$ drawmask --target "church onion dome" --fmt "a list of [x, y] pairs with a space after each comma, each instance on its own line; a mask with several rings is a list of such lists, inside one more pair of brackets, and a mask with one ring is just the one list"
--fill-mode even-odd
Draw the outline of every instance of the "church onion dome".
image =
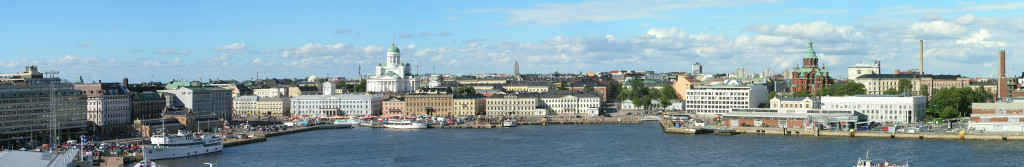
[[411, 66], [411, 64], [410, 63], [406, 63], [405, 66]]
[[808, 44], [808, 48], [805, 54], [804, 58], [817, 58], [816, 55], [815, 51], [813, 49], [813, 42], [809, 42]]
[[388, 52], [400, 52], [399, 48], [397, 47], [393, 44], [388, 50]]

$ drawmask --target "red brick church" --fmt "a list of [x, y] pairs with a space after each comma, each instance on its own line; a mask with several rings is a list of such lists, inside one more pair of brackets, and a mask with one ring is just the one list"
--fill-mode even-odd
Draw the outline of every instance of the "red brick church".
[[818, 66], [818, 59], [814, 50], [813, 49], [813, 42], [808, 42], [808, 48], [802, 60], [802, 66], [793, 69], [792, 74], [793, 78], [791, 84], [791, 92], [807, 91], [811, 94], [815, 94], [820, 89], [827, 87], [833, 83], [833, 79], [829, 76], [829, 72], [826, 68]]

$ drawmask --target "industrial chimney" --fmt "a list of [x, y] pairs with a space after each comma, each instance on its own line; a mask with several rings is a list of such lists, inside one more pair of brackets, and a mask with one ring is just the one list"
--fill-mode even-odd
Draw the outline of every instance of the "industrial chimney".
[[923, 60], [923, 40], [920, 40], [920, 60], [919, 58], [920, 63], [920, 67], [919, 71], [921, 75], [924, 75]]
[[1007, 98], [1009, 90], [1006, 84], [1007, 84], [1006, 78], [1005, 75], [1005, 50], [1000, 50], [999, 55], [999, 71], [997, 80], [998, 84], [997, 83], [998, 87], [997, 97], [1000, 98]]

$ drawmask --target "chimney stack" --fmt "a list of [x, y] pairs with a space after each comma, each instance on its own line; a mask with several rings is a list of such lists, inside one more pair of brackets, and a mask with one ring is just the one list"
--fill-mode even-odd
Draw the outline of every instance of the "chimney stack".
[[1007, 84], [1006, 86], [1007, 82], [1005, 76], [1005, 50], [1000, 50], [999, 55], [999, 72], [997, 80], [997, 86], [998, 91], [996, 95], [997, 95], [997, 98], [1004, 98], [1008, 97], [1009, 90]]
[[924, 75], [923, 60], [923, 40], [920, 40], [920, 67], [919, 71], [921, 75]]
[[122, 86], [126, 88], [128, 87], [129, 82], [128, 78], [123, 78], [123, 83], [122, 81], [123, 85]]

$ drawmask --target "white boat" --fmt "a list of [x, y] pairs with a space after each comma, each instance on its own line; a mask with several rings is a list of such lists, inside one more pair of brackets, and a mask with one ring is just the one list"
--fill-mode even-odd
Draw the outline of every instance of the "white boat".
[[641, 121], [659, 121], [660, 119], [660, 117], [656, 116], [645, 116], [641, 118], [638, 119]]
[[332, 124], [327, 124], [319, 125], [318, 127], [322, 129], [326, 129], [343, 128], [352, 128], [356, 125], [358, 125], [358, 122], [352, 123], [342, 121], [341, 119], [336, 119], [338, 120], [334, 120]]
[[423, 129], [427, 128], [427, 124], [423, 122], [414, 121], [408, 120], [390, 120], [386, 122], [385, 121], [384, 125], [386, 128], [405, 129]]
[[356, 119], [337, 119], [335, 120], [334, 120], [333, 124], [345, 124], [355, 126], [359, 125], [361, 122], [360, 120]]
[[163, 159], [183, 157], [203, 154], [221, 151], [223, 150], [223, 138], [221, 137], [206, 133], [184, 133], [182, 130], [176, 135], [167, 135], [165, 134], [155, 135], [151, 137], [152, 147], [144, 147], [145, 152], [147, 155], [148, 159], [154, 160]]
[[899, 165], [895, 164], [891, 164], [887, 161], [886, 161], [882, 164], [874, 164], [869, 158], [868, 160], [868, 156], [869, 150], [866, 154], [865, 159], [860, 159], [859, 157], [855, 167], [874, 167], [878, 166], [887, 167], [908, 167], [909, 165], [910, 164]]
[[[135, 164], [133, 167], [160, 167], [156, 163], [150, 160], [146, 152], [143, 152], [143, 160]], [[145, 150], [146, 149], [143, 145], [143, 149]]]
[[502, 126], [505, 127], [514, 127], [518, 125], [517, 121], [516, 121], [513, 119], [508, 119], [504, 121], [503, 120]]

